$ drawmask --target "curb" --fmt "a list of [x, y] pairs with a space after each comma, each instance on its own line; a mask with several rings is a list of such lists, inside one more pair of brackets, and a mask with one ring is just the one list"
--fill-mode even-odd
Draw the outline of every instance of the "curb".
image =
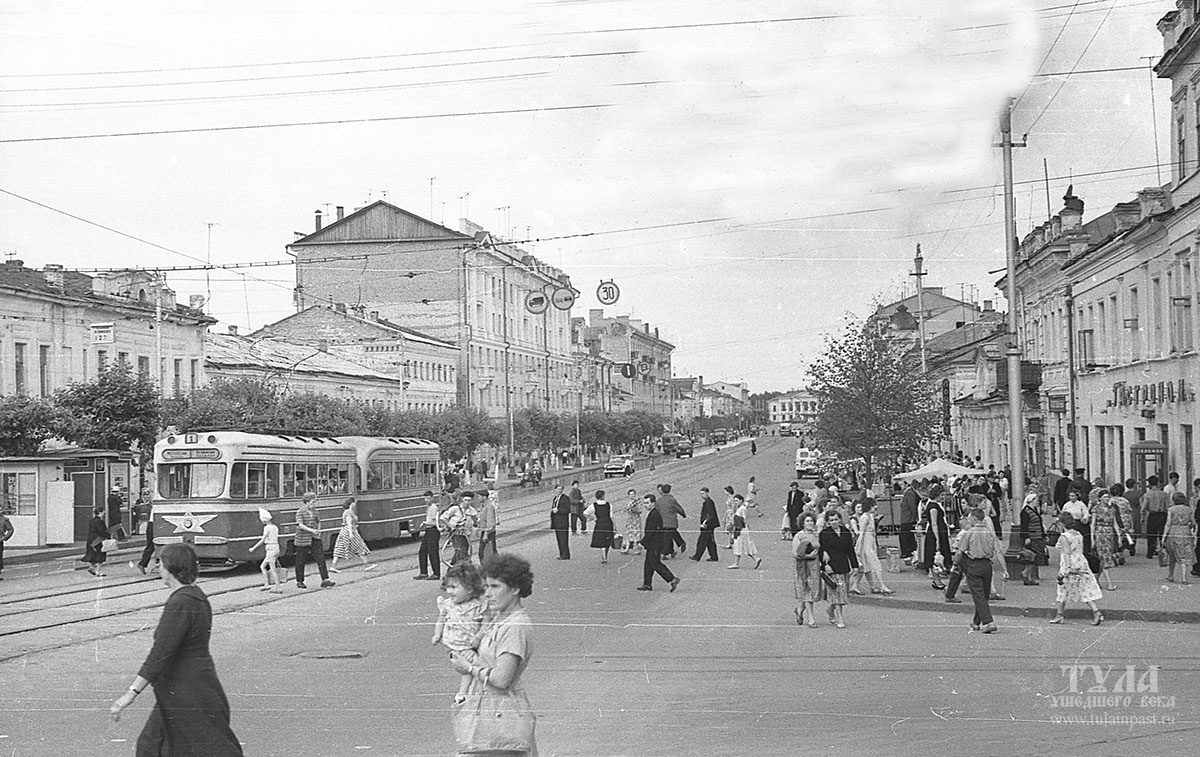
[[[1100, 607], [1106, 622], [1125, 621], [1200, 624], [1200, 611], [1146, 610]], [[939, 601], [899, 598], [881, 598], [877, 596], [855, 596], [853, 604], [868, 604], [881, 607], [889, 606], [917, 610], [958, 614], [973, 614], [973, 606], [969, 598], [964, 598], [962, 604], [949, 604]], [[994, 616], [1021, 617], [1050, 620], [1053, 616], [1053, 605], [1033, 607], [1017, 605], [1006, 601], [994, 601], [989, 604]], [[1091, 610], [1084, 608], [1068, 608], [1064, 614], [1069, 619], [1092, 620]]]

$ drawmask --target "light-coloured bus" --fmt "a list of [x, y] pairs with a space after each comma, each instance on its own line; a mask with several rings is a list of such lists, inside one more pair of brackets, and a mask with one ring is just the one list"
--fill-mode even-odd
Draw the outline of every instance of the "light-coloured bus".
[[439, 446], [431, 441], [410, 438], [324, 437], [220, 431], [172, 434], [155, 445], [154, 533], [156, 546], [183, 541], [192, 545], [204, 566], [232, 565], [261, 558], [248, 554], [248, 548], [261, 536], [258, 508], [268, 509], [280, 530], [282, 550], [291, 552], [295, 526], [295, 512], [304, 493], [316, 493], [324, 541], [329, 549], [341, 525], [342, 503], [352, 495], [357, 498], [361, 535], [368, 541], [399, 536], [415, 527], [423, 513], [421, 492], [440, 489]]

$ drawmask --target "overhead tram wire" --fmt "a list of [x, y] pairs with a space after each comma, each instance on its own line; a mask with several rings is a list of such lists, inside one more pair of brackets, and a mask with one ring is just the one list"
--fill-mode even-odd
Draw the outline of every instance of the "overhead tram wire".
[[[1051, 43], [1042, 59], [1036, 69], [1039, 73], [1050, 57], [1055, 47], [1065, 31], [1080, 4], [1084, 0], [1075, 0], [1066, 19], [1063, 23], [1054, 39]], [[1013, 107], [1017, 107], [1033, 85], [1035, 77], [1031, 77], [1025, 88], [1015, 101]], [[1091, 0], [1094, 2], [1098, 0]]]

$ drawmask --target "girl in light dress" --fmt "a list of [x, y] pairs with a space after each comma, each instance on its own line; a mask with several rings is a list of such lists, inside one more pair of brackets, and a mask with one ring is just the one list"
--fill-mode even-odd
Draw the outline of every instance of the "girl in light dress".
[[819, 576], [820, 566], [817, 559], [819, 551], [819, 535], [816, 529], [816, 517], [812, 512], [804, 511], [799, 517], [801, 528], [793, 538], [792, 549], [795, 560], [794, 593], [798, 603], [794, 611], [798, 625], [804, 625], [806, 616], [809, 628], [815, 628], [814, 605], [819, 598], [821, 582]]
[[1065, 604], [1069, 600], [1085, 602], [1094, 611], [1092, 625], [1099, 625], [1103, 620], [1102, 613], [1095, 603], [1103, 597], [1100, 588], [1090, 569], [1084, 553], [1083, 538], [1078, 529], [1080, 526], [1069, 512], [1064, 511], [1059, 517], [1063, 530], [1058, 542], [1060, 560], [1056, 598], [1056, 615], [1049, 623], [1060, 624], [1065, 620], [1064, 612]]
[[750, 476], [747, 486], [747, 492], [744, 501], [748, 509], [753, 508], [757, 513], [758, 517], [763, 517], [763, 512], [759, 509], [757, 500], [758, 492], [755, 476]]
[[[260, 570], [263, 575], [264, 585], [261, 590], [279, 594], [283, 594], [283, 572], [278, 563], [280, 551], [278, 526], [273, 523], [271, 512], [259, 507], [259, 518], [263, 525], [263, 532], [259, 541], [249, 548], [250, 553], [256, 550], [261, 546], [265, 548], [265, 556], [260, 565]], [[274, 578], [274, 589], [272, 585], [272, 578]]]
[[640, 554], [642, 550], [641, 541], [643, 534], [643, 511], [641, 498], [637, 496], [636, 490], [631, 488], [627, 491], [628, 501], [624, 509], [625, 516], [624, 527], [624, 540], [620, 551], [625, 554]]
[[335, 542], [330, 570], [336, 573], [342, 572], [337, 567], [339, 560], [346, 561], [353, 557], [359, 558], [365, 570], [373, 570], [375, 566], [370, 564], [366, 556], [370, 551], [358, 531], [358, 524], [357, 505], [354, 497], [348, 497], [343, 504], [342, 526]]
[[848, 591], [854, 594], [863, 595], [861, 583], [865, 576], [873, 594], [891, 595], [895, 593], [883, 581], [883, 568], [877, 552], [877, 544], [875, 514], [874, 510], [876, 503], [874, 499], [866, 498], [854, 508], [859, 513], [855, 549], [859, 564], [853, 575]]
[[740, 559], [744, 556], [755, 561], [754, 568], [758, 569], [762, 561], [756, 546], [751, 537], [747, 525], [748, 507], [742, 495], [734, 495], [735, 503], [735, 510], [733, 519], [735, 536], [733, 545], [734, 563], [725, 567], [729, 569], [738, 569], [740, 565]]
[[734, 517], [737, 507], [737, 503], [733, 487], [727, 486], [723, 488], [727, 495], [725, 504], [726, 508], [724, 522], [728, 538], [727, 548], [733, 549], [735, 538]]
[[[441, 644], [467, 663], [473, 663], [478, 657], [476, 650], [479, 635], [483, 627], [485, 609], [483, 581], [477, 569], [469, 561], [457, 563], [448, 568], [442, 582], [444, 594], [437, 597], [438, 616], [432, 639], [434, 645]], [[459, 704], [464, 701], [471, 681], [471, 675], [462, 675], [459, 688], [454, 701]]]

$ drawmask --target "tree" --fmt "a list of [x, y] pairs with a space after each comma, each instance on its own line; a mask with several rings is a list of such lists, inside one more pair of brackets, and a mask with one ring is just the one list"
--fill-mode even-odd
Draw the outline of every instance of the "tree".
[[275, 390], [265, 382], [248, 378], [218, 379], [190, 394], [170, 399], [165, 402], [163, 418], [164, 425], [174, 426], [181, 432], [203, 429], [251, 430], [256, 427], [279, 427], [280, 401]]
[[64, 424], [62, 414], [51, 402], [41, 399], [15, 395], [0, 398], [0, 456], [28, 456], [37, 454], [43, 442], [58, 435]]
[[163, 409], [158, 390], [149, 379], [132, 373], [126, 365], [117, 364], [101, 373], [95, 381], [72, 384], [56, 393], [54, 401], [67, 419], [60, 435], [65, 439], [81, 446], [112, 450], [128, 450], [136, 442], [144, 452], [151, 449], [159, 429]]
[[860, 458], [864, 461], [867, 486], [872, 481], [872, 464], [882, 456], [893, 457], [919, 452], [922, 443], [935, 437], [938, 432], [939, 414], [931, 381], [904, 360], [904, 351], [864, 329], [862, 322], [850, 321], [841, 337], [827, 336], [824, 354], [808, 369], [812, 380], [809, 389], [818, 397], [820, 408], [815, 431], [823, 449], [851, 458]]

